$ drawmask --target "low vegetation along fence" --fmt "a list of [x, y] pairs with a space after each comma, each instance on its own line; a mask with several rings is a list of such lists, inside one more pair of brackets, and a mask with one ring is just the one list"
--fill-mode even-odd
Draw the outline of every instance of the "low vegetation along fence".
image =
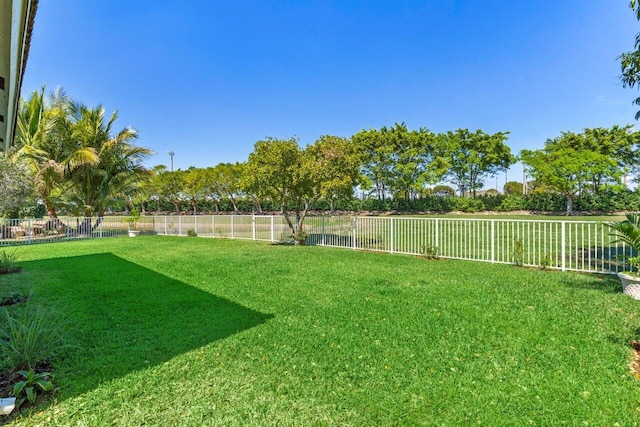
[[[315, 216], [305, 219], [305, 230], [309, 235], [307, 244], [385, 252], [471, 260], [498, 263], [510, 263], [556, 269], [606, 273], [613, 273], [627, 269], [623, 255], [631, 255], [630, 248], [616, 242], [607, 226], [603, 222], [536, 220], [443, 218]], [[214, 215], [210, 216], [145, 216], [135, 226], [142, 234], [193, 235], [209, 237], [261, 240], [274, 242], [291, 240], [289, 229], [283, 217], [250, 215]], [[84, 238], [96, 238], [127, 235], [128, 226], [121, 217], [85, 218], [6, 220], [0, 223], [0, 245], [26, 244]]]

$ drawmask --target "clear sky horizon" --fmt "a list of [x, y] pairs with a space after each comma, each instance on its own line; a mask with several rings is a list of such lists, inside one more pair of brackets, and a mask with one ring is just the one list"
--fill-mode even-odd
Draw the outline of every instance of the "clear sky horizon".
[[[40, 2], [22, 92], [24, 96], [46, 84], [48, 92], [60, 85], [75, 99], [89, 105], [103, 104], [108, 113], [119, 110], [116, 131], [129, 124], [140, 132], [137, 144], [153, 149], [157, 154], [146, 165], [169, 164], [168, 150], [175, 151], [174, 167], [185, 169], [246, 160], [255, 142], [263, 138], [299, 136], [302, 145], [314, 142], [322, 134], [350, 136], [359, 131], [405, 122], [410, 129], [424, 127], [438, 133], [463, 128], [488, 132], [510, 131], [508, 143], [515, 155], [521, 150], [542, 148], [545, 141], [567, 131], [634, 123], [636, 90], [621, 88], [618, 55], [633, 48], [634, 37], [640, 28], [626, 0], [508, 1], [468, 0], [378, 1], [374, 0], [278, 1], [157, 1], [150, 2], [69, 0]], [[509, 171], [509, 180], [521, 180], [522, 168], [517, 165]], [[495, 187], [495, 180], [487, 180], [487, 188]]]

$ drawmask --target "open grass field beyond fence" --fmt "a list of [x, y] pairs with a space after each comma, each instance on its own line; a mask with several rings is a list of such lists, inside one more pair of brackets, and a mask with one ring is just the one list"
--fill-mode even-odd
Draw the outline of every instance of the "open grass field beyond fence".
[[620, 294], [618, 280], [607, 276], [517, 268], [513, 266], [454, 260], [431, 261], [415, 257], [225, 239], [192, 239], [164, 236], [144, 236], [134, 239], [101, 239], [17, 247], [21, 273], [0, 276], [0, 294], [34, 291], [29, 303], [50, 306], [72, 319], [65, 333], [68, 344], [53, 361], [59, 389], [55, 398], [11, 422], [23, 426], [184, 425], [195, 426], [336, 425], [607, 425], [636, 426], [640, 424], [640, 381], [630, 372], [631, 342], [640, 338], [639, 302]]
[[[613, 273], [627, 269], [623, 255], [631, 255], [630, 248], [616, 242], [605, 222], [597, 221], [549, 219], [539, 220], [504, 218], [406, 217], [389, 217], [313, 216], [307, 218], [304, 226], [309, 235], [308, 244], [407, 254], [436, 254], [442, 257], [497, 263], [517, 263], [554, 269], [604, 273]], [[144, 216], [136, 226], [144, 234], [185, 235], [191, 231], [202, 237], [262, 240], [275, 242], [290, 240], [291, 236], [283, 216], [226, 215], [200, 216]], [[99, 219], [66, 218], [55, 224], [47, 220], [4, 220], [0, 244], [8, 245], [124, 235], [127, 231], [127, 224], [122, 222], [121, 217], [108, 217]]]

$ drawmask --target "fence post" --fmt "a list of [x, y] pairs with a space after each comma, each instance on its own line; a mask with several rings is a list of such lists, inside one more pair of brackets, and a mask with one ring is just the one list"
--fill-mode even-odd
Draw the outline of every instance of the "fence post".
[[357, 248], [356, 238], [357, 230], [357, 217], [354, 217], [353, 219], [352, 226], [353, 230], [352, 235], [353, 233], [352, 240], [352, 247], [355, 251]]
[[102, 217], [100, 221], [99, 228], [99, 237], [102, 238], [103, 238], [103, 225], [104, 217]]
[[561, 270], [564, 271], [566, 270], [566, 258], [565, 260], [566, 254], [566, 231], [565, 227], [566, 223], [567, 222], [563, 221], [561, 223], [561, 237], [562, 241], [561, 252]]
[[491, 222], [491, 263], [495, 263], [495, 220], [492, 219]]
[[255, 213], [253, 213], [252, 216], [252, 240], [256, 241], [256, 222]]
[[394, 219], [392, 218], [390, 218], [390, 252], [393, 253], [394, 251]]
[[179, 215], [179, 220], [178, 235], [181, 236], [182, 234], [182, 217], [183, 216]]
[[168, 231], [167, 228], [167, 217], [165, 214], [164, 219], [164, 235], [166, 236]]
[[435, 247], [438, 248], [438, 252], [441, 253], [442, 253], [442, 249], [440, 248], [439, 241], [439, 218], [436, 218], [435, 221]]
[[68, 240], [69, 236], [69, 218], [67, 218], [66, 221], [66, 237]]
[[272, 242], [275, 241], [274, 236], [275, 232], [274, 227], [274, 217], [272, 214], [270, 217], [270, 224], [271, 240]]
[[321, 245], [324, 246], [325, 244], [325, 217], [326, 216], [322, 215], [321, 230]]
[[198, 232], [197, 221], [197, 215], [194, 215], [194, 231], [196, 234], [196, 236]]
[[32, 230], [31, 225], [32, 227], [31, 220], [30, 218], [28, 221], [27, 239], [27, 243], [30, 244], [31, 244], [31, 234]]
[[235, 238], [234, 227], [234, 217], [232, 214], [230, 219], [231, 231], [231, 238], [233, 239]]

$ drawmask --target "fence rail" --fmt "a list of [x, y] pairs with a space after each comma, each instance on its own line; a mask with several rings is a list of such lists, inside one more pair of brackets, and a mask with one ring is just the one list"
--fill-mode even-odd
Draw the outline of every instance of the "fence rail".
[[[528, 220], [496, 219], [385, 217], [313, 216], [305, 219], [305, 230], [309, 236], [306, 244], [415, 255], [434, 254], [443, 257], [497, 263], [520, 263], [527, 266], [541, 266], [554, 269], [604, 273], [613, 273], [628, 269], [623, 257], [632, 255], [630, 247], [617, 243], [604, 223], [592, 221]], [[144, 216], [135, 226], [142, 234], [187, 235], [191, 229], [197, 236], [270, 241], [284, 241], [292, 239], [286, 222], [282, 216], [236, 215], [211, 215], [207, 216]], [[28, 244], [86, 238], [97, 238], [127, 235], [128, 225], [119, 217], [81, 218], [0, 220], [0, 245]]]

